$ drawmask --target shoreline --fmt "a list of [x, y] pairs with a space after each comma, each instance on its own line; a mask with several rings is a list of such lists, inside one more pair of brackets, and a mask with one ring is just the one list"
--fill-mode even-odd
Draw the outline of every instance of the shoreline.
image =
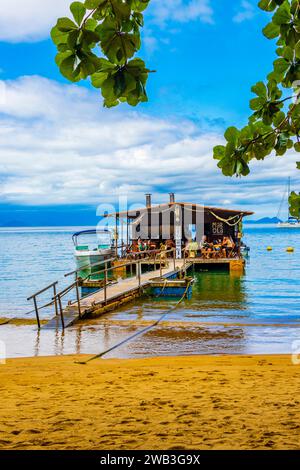
[[[290, 323], [255, 323], [207, 321], [198, 321], [186, 320], [174, 321], [165, 320], [159, 323], [162, 326], [183, 328], [181, 327], [194, 327], [199, 328], [207, 326], [242, 327], [281, 327], [279, 328], [287, 327], [300, 328], [300, 322]], [[108, 319], [104, 317], [95, 318], [83, 320], [77, 323], [76, 326], [81, 327], [97, 326], [108, 325], [106, 324], [117, 326], [124, 326], [133, 327], [131, 326], [142, 327], [152, 325], [154, 320], [138, 320]], [[6, 317], [2, 317], [0, 320], [0, 327], [5, 325], [20, 326], [36, 326], [37, 322], [35, 318], [13, 317], [12, 318]], [[48, 323], [51, 318], [46, 319], [39, 319], [42, 326]]]
[[92, 356], [59, 356], [9, 359], [6, 365], [0, 365], [2, 397], [0, 408], [0, 449], [94, 449], [158, 450], [177, 449], [300, 449], [300, 414], [298, 394], [300, 383], [299, 368], [291, 363], [291, 355], [211, 355], [160, 357], [141, 359], [97, 359], [85, 365], [76, 363]]

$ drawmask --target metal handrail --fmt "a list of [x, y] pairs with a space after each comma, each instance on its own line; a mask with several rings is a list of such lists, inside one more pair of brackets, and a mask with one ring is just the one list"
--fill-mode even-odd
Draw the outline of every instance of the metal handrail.
[[72, 275], [77, 273], [86, 269], [95, 267], [99, 265], [105, 264], [107, 262], [111, 262], [117, 259], [114, 257], [103, 261], [102, 261], [84, 266], [81, 267], [71, 272], [64, 274], [64, 277], [68, 277]]
[[29, 301], [33, 299], [34, 297], [38, 296], [43, 293], [50, 289], [51, 288], [52, 288], [58, 284], [58, 281], [51, 283], [50, 285], [39, 291], [34, 294], [28, 298], [27, 297], [27, 301]]
[[[50, 307], [54, 302], [56, 317], [60, 312], [62, 327], [65, 327], [62, 304], [62, 298], [73, 289], [76, 288], [76, 292], [78, 308], [79, 318], [81, 318], [81, 311], [79, 287], [79, 282], [83, 280], [78, 277], [78, 273], [86, 268], [82, 267], [65, 275], [65, 278], [76, 273], [76, 281], [57, 293], [56, 286], [58, 285], [58, 281], [54, 282], [48, 286], [35, 293], [27, 299], [28, 301], [33, 299], [38, 327], [40, 329], [40, 323], [39, 312], [36, 298], [41, 294], [52, 288], [54, 294], [52, 298], [52, 302], [48, 304]], [[139, 289], [141, 286], [141, 265], [143, 261], [151, 260], [151, 256], [137, 259], [131, 260], [117, 266], [112, 266], [108, 267], [108, 263], [116, 262], [116, 257], [86, 266], [88, 268], [105, 265], [104, 269], [91, 273], [83, 279], [84, 280], [90, 279], [91, 275], [104, 273], [104, 293], [105, 305], [107, 301], [108, 272], [112, 271], [116, 269], [129, 266], [138, 265], [138, 269], [136, 271], [136, 275], [139, 280]], [[174, 253], [174, 270], [176, 266], [176, 260], [175, 256], [176, 252], [175, 248], [164, 250], [147, 250], [140, 252], [131, 252], [140, 255], [155, 253], [154, 261], [156, 261], [158, 255], [165, 254], [172, 252]], [[159, 260], [160, 266], [160, 273], [162, 273], [162, 256]], [[132, 268], [131, 273], [132, 275]]]

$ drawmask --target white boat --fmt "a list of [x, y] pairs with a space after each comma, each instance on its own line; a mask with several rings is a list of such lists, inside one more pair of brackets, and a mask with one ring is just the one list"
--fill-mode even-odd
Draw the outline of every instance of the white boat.
[[[292, 216], [291, 215], [288, 207], [288, 217], [286, 221], [280, 222], [277, 225], [278, 228], [300, 228], [300, 219]], [[288, 206], [289, 208], [289, 200], [288, 202], [291, 193], [290, 186], [290, 178], [289, 176], [288, 181], [287, 196]], [[280, 208], [278, 213], [280, 213], [281, 207]]]
[[300, 220], [292, 217], [289, 217], [288, 221], [284, 222], [279, 222], [278, 225], [279, 228], [300, 228]]
[[[112, 238], [111, 233], [107, 230], [87, 230], [78, 232], [73, 235], [73, 241], [75, 248], [76, 268], [81, 270], [77, 275], [83, 279], [90, 275], [90, 279], [96, 279], [100, 278], [104, 275], [98, 271], [104, 268], [96, 264], [109, 259], [113, 257]], [[86, 244], [79, 243], [79, 238], [96, 234], [96, 245]]]

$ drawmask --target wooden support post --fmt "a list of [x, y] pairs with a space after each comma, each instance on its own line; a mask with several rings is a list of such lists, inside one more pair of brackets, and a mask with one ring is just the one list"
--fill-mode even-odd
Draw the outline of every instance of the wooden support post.
[[79, 285], [79, 281], [77, 275], [76, 276], [76, 292], [78, 308], [79, 317], [81, 320], [81, 309], [80, 298]]
[[133, 275], [133, 264], [131, 260], [130, 267], [130, 274], [132, 278]]
[[58, 301], [60, 312], [61, 320], [62, 328], [65, 329], [65, 325], [64, 321], [63, 310], [62, 306], [61, 297], [62, 296], [58, 295]]
[[138, 274], [139, 289], [141, 286], [141, 261], [139, 260], [137, 264]]
[[53, 294], [55, 310], [55, 315], [58, 316], [58, 309], [57, 300], [56, 293], [57, 295], [56, 288], [56, 284], [53, 284]]
[[106, 262], [105, 264], [104, 281], [104, 301], [106, 306], [107, 304], [107, 285], [108, 277], [107, 275], [108, 271], [107, 273], [108, 266]]
[[36, 316], [38, 327], [39, 330], [41, 327], [40, 323], [39, 314], [37, 303], [36, 297], [35, 296], [33, 297], [35, 310]]

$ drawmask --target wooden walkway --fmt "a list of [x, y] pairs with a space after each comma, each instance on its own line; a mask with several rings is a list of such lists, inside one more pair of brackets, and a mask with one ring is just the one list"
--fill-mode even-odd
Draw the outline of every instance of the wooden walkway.
[[[120, 307], [123, 303], [127, 302], [140, 295], [142, 290], [149, 286], [152, 278], [158, 277], [161, 275], [167, 279], [178, 272], [184, 273], [192, 266], [193, 262], [185, 261], [181, 259], [176, 260], [175, 269], [173, 260], [170, 259], [168, 265], [161, 269], [153, 270], [141, 274], [140, 281], [138, 276], [118, 280], [118, 282], [108, 285], [106, 289], [106, 299], [104, 288], [83, 298], [80, 302], [81, 314], [83, 318], [97, 316]], [[65, 321], [65, 327], [71, 326], [79, 320], [78, 302], [76, 301], [67, 306], [64, 310], [63, 314]], [[47, 323], [43, 328], [54, 329], [61, 327], [60, 317], [56, 316]]]

